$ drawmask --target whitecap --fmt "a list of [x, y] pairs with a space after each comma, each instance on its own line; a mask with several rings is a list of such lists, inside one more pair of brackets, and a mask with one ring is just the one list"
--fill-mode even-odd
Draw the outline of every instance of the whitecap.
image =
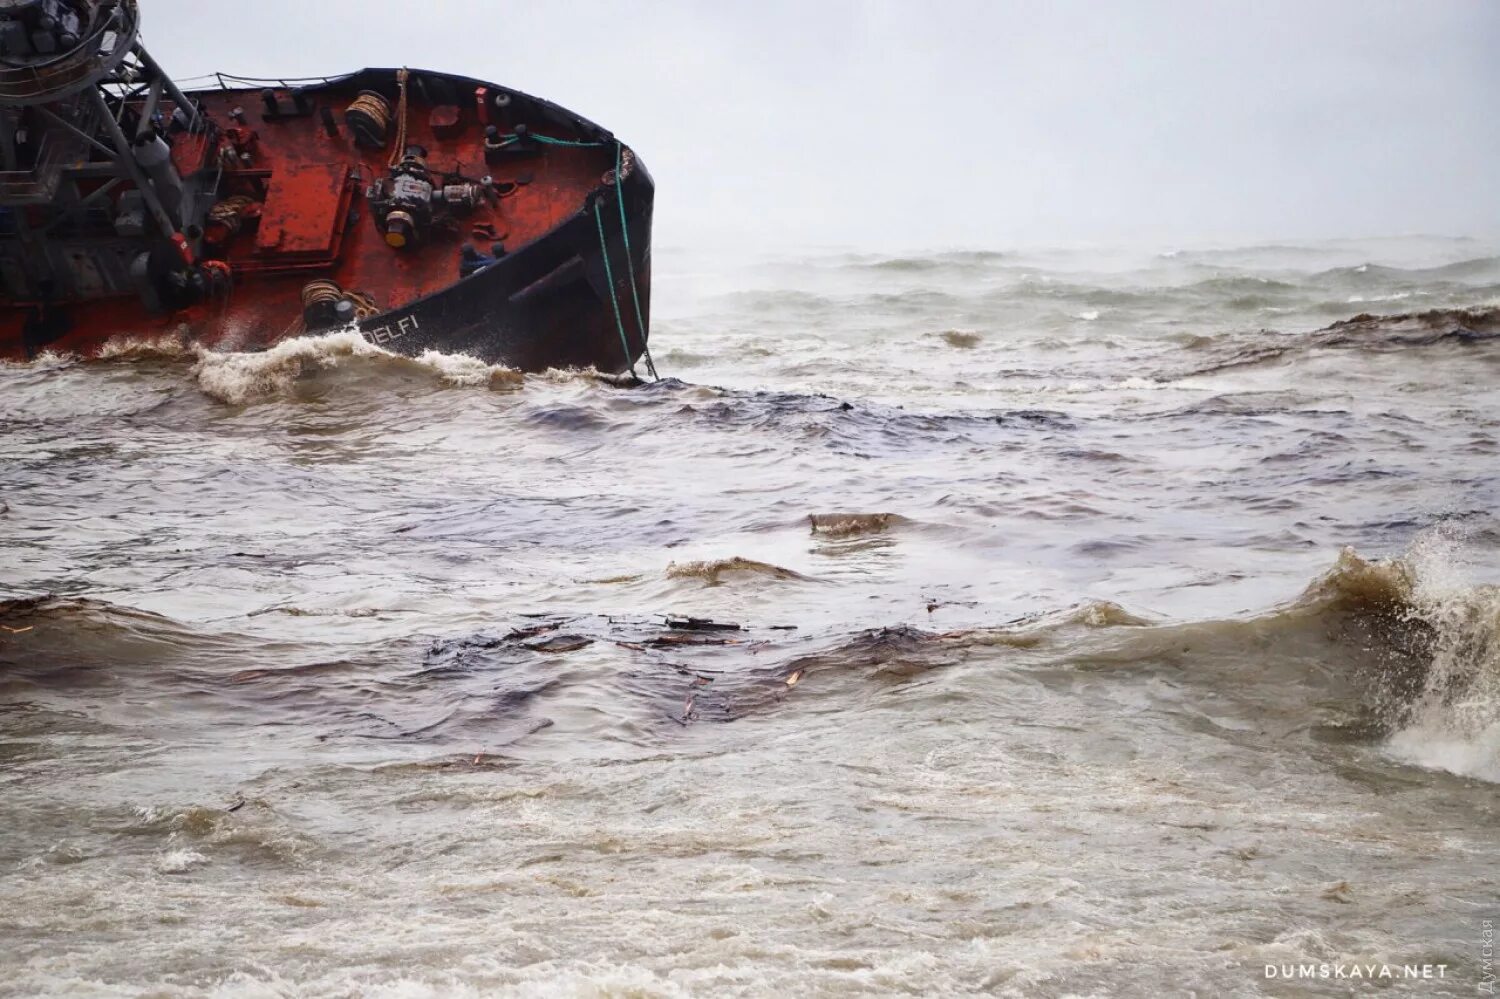
[[156, 869], [162, 873], [183, 873], [195, 867], [209, 863], [209, 858], [200, 852], [190, 849], [175, 849], [158, 856], [155, 863]]

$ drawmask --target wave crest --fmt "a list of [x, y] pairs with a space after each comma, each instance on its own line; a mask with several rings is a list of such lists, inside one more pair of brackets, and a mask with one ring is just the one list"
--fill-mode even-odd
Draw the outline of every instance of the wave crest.
[[1425, 666], [1420, 685], [1401, 707], [1396, 729], [1387, 742], [1388, 751], [1406, 762], [1500, 783], [1500, 586], [1474, 586], [1465, 578], [1458, 541], [1451, 531], [1439, 530], [1422, 537], [1398, 565], [1396, 587], [1404, 601], [1398, 613], [1419, 633]]
[[708, 586], [718, 586], [734, 578], [751, 577], [781, 581], [810, 581], [812, 577], [772, 564], [736, 556], [724, 559], [695, 561], [669, 564], [665, 572], [666, 578], [682, 580], [696, 579], [705, 581]]
[[1453, 527], [1441, 526], [1425, 533], [1399, 558], [1369, 562], [1346, 548], [1332, 569], [1311, 585], [1289, 613], [1314, 615], [1321, 620], [1355, 626], [1344, 634], [1364, 647], [1368, 704], [1391, 756], [1408, 763], [1500, 783], [1500, 587], [1471, 584], [1464, 575], [1461, 538]]
[[371, 344], [356, 331], [344, 330], [322, 335], [287, 339], [262, 352], [226, 353], [199, 349], [193, 374], [202, 392], [229, 405], [241, 405], [261, 400], [292, 395], [299, 380], [314, 374], [359, 363], [396, 372], [408, 371], [436, 377], [443, 384], [465, 387], [513, 388], [523, 383], [520, 372], [463, 355], [451, 355], [429, 350], [414, 359], [393, 353]]

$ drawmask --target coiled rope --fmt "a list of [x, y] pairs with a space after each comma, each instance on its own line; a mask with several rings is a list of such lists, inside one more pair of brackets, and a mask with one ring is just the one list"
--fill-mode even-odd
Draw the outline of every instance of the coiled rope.
[[222, 226], [229, 237], [236, 235], [242, 230], [245, 212], [255, 203], [252, 198], [237, 194], [215, 204], [208, 213], [207, 221]]
[[329, 279], [315, 279], [305, 284], [301, 295], [303, 306], [307, 308], [320, 304], [335, 303], [344, 296], [342, 289], [337, 283]]
[[366, 116], [376, 125], [383, 129], [388, 130], [390, 121], [391, 111], [388, 101], [382, 96], [371, 91], [363, 91], [352, 101], [346, 110], [346, 115], [351, 112], [357, 112]]
[[382, 144], [389, 139], [394, 118], [395, 132], [395, 143], [388, 165], [393, 168], [399, 164], [405, 152], [408, 133], [409, 102], [408, 93], [409, 69], [403, 68], [397, 71], [398, 99], [394, 113], [388, 100], [376, 91], [362, 91], [350, 104], [344, 113], [353, 128], [357, 120], [361, 120], [369, 126], [373, 134], [377, 133]]
[[343, 295], [355, 306], [355, 315], [356, 321], [361, 321], [379, 314], [382, 310], [373, 296], [363, 292], [349, 291]]
[[306, 283], [302, 290], [302, 302], [305, 309], [320, 304], [334, 304], [341, 300], [347, 300], [354, 306], [354, 315], [356, 322], [378, 315], [382, 310], [372, 295], [362, 292], [344, 290], [339, 284], [331, 279], [317, 278]]
[[389, 103], [384, 96], [372, 91], [362, 91], [351, 103], [346, 110], [345, 115], [346, 121], [359, 132], [356, 122], [363, 119], [374, 131], [378, 131], [382, 144], [389, 136], [392, 110]]

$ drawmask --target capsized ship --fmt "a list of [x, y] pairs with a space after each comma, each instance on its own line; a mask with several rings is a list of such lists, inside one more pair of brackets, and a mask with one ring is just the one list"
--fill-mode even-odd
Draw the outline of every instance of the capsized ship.
[[264, 81], [216, 75], [211, 87], [181, 90], [140, 43], [138, 0], [0, 0], [0, 359], [28, 359], [44, 351], [94, 356], [114, 337], [175, 337], [216, 349], [259, 350], [292, 336], [352, 327], [385, 349], [414, 356], [428, 350], [467, 354], [524, 370], [591, 366], [606, 372], [633, 371], [644, 354], [648, 366], [653, 181], [641, 160], [608, 131], [552, 103], [488, 82], [423, 70], [369, 69], [336, 78]]

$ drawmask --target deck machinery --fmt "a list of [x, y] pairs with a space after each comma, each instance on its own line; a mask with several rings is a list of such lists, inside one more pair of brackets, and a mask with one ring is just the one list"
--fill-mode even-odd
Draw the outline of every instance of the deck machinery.
[[571, 365], [630, 371], [647, 350], [653, 185], [643, 163], [608, 131], [550, 102], [483, 81], [430, 71], [379, 68], [296, 83], [217, 77], [214, 88], [181, 90], [141, 44], [139, 0], [0, 0], [0, 358], [27, 359], [47, 350], [93, 356], [113, 338], [170, 336], [219, 349], [262, 349], [291, 336], [348, 326], [385, 348], [410, 354], [436, 348], [530, 370]]

